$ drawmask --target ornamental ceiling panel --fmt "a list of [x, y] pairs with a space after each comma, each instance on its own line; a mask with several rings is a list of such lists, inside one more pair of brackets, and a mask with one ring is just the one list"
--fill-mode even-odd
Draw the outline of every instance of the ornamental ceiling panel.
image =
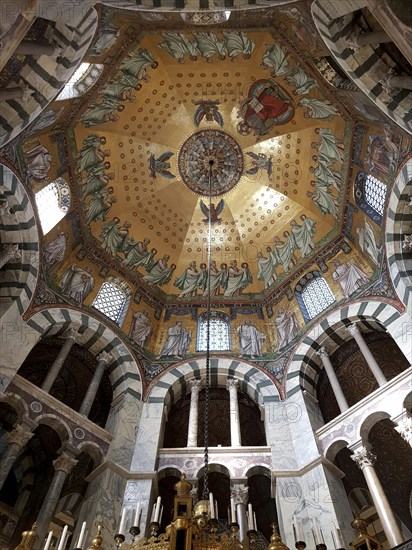
[[337, 103], [309, 67], [268, 31], [219, 30], [207, 32], [161, 32], [141, 33], [103, 83], [94, 90], [95, 98], [84, 103], [69, 130], [72, 169], [81, 208], [81, 229], [89, 243], [107, 263], [164, 300], [188, 299], [201, 301], [204, 289], [209, 217], [211, 221], [212, 259], [215, 263], [216, 295], [224, 299], [260, 299], [274, 292], [277, 287], [312, 260], [317, 253], [338, 237], [342, 227], [348, 164], [353, 126], [345, 108]]

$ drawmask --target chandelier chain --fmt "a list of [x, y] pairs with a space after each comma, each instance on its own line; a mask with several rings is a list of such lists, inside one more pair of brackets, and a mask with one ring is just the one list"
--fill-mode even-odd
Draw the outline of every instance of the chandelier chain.
[[205, 389], [204, 427], [204, 469], [203, 500], [207, 500], [209, 496], [208, 476], [209, 470], [209, 399], [210, 377], [210, 332], [211, 310], [211, 294], [210, 290], [211, 280], [210, 274], [211, 270], [211, 219], [212, 181], [212, 173], [214, 161], [210, 159], [209, 164], [209, 207], [208, 229], [207, 252], [207, 303], [206, 346], [206, 366]]

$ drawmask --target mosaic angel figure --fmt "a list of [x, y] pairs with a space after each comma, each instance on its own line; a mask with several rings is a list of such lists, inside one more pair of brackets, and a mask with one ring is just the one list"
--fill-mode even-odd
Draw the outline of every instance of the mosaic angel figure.
[[255, 43], [245, 35], [242, 31], [236, 32], [227, 32], [223, 32], [225, 47], [228, 55], [232, 61], [235, 61], [239, 55], [243, 55], [243, 59], [249, 59], [255, 48]]
[[299, 102], [300, 105], [306, 107], [307, 109], [304, 113], [304, 118], [312, 118], [326, 120], [330, 120], [339, 113], [332, 104], [328, 101], [323, 101], [318, 99], [312, 98], [302, 98]]
[[362, 251], [368, 254], [370, 258], [375, 265], [378, 265], [380, 253], [382, 252], [382, 246], [378, 247], [374, 233], [371, 225], [365, 219], [365, 227], [358, 227], [356, 231], [357, 231], [359, 241], [359, 245]]
[[171, 164], [169, 161], [172, 156], [173, 156], [173, 152], [168, 151], [160, 155], [161, 156], [156, 159], [153, 153], [149, 156], [149, 165], [150, 175], [152, 178], [156, 178], [156, 174], [158, 173], [162, 176], [168, 179], [172, 179], [176, 177], [170, 172]]
[[120, 68], [123, 72], [130, 75], [134, 77], [138, 80], [142, 80], [146, 82], [150, 81], [150, 77], [147, 70], [149, 67], [154, 69], [157, 68], [158, 64], [153, 58], [150, 52], [146, 49], [142, 48], [137, 51], [132, 53], [128, 55], [126, 59], [121, 63]]
[[188, 55], [191, 60], [194, 61], [196, 60], [199, 53], [197, 48], [197, 44], [190, 41], [184, 34], [173, 32], [163, 33], [164, 42], [160, 43], [159, 47], [165, 50], [173, 57], [179, 61], [179, 63], [184, 63], [184, 56]]
[[220, 104], [219, 100], [200, 100], [198, 101], [192, 101], [193, 104], [198, 106], [194, 115], [194, 123], [198, 128], [200, 124], [204, 118], [207, 122], [211, 122], [216, 121], [222, 128], [224, 124], [223, 118], [219, 110], [218, 105]]
[[271, 76], [281, 76], [287, 74], [288, 68], [288, 62], [285, 54], [283, 50], [279, 44], [275, 42], [275, 44], [271, 46], [267, 46], [266, 52], [263, 56], [261, 64], [261, 68], [267, 68], [272, 69]]
[[210, 32], [211, 33], [202, 32], [204, 33], [196, 33], [194, 36], [197, 45], [197, 49], [202, 57], [206, 58], [206, 61], [211, 63], [213, 56], [217, 55], [219, 59], [224, 60], [227, 54], [226, 45], [224, 40], [219, 40], [214, 33]]
[[268, 177], [270, 178], [273, 169], [272, 158], [273, 158], [271, 154], [268, 159], [266, 154], [261, 153], [257, 154], [253, 152], [246, 152], [246, 156], [247, 154], [252, 160], [252, 165], [245, 172], [245, 174], [250, 175], [256, 174], [259, 170], [263, 170], [267, 172]]
[[294, 68], [291, 72], [286, 78], [287, 81], [294, 86], [294, 93], [298, 95], [307, 95], [312, 88], [317, 87], [317, 83], [313, 79], [308, 76], [302, 68]]

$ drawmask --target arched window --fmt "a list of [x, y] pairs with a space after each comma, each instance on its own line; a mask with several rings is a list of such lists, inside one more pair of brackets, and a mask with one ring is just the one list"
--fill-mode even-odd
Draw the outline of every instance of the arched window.
[[[210, 351], [231, 351], [230, 322], [228, 315], [220, 311], [211, 311], [210, 326]], [[207, 339], [207, 313], [204, 313], [199, 316], [198, 322], [197, 341], [197, 352], [206, 351]]]
[[131, 290], [128, 284], [118, 277], [110, 276], [102, 285], [94, 301], [91, 305], [120, 326], [124, 320], [130, 303], [131, 295]]
[[35, 194], [35, 199], [43, 233], [45, 236], [67, 213], [70, 206], [70, 190], [66, 181], [62, 178], [58, 178], [46, 186]]
[[295, 289], [295, 296], [305, 321], [308, 322], [330, 306], [336, 300], [327, 283], [319, 271], [314, 270], [308, 273], [300, 280]]
[[365, 172], [359, 171], [355, 179], [355, 187], [354, 192], [357, 205], [377, 224], [381, 225], [387, 191], [387, 186], [382, 182], [373, 176]]
[[85, 62], [81, 63], [63, 89], [57, 97], [56, 100], [64, 100], [78, 97], [86, 92], [97, 82], [103, 71], [104, 65], [102, 64], [92, 64]]
[[383, 216], [384, 207], [386, 196], [387, 189], [386, 185], [376, 178], [368, 174], [366, 178], [365, 185], [365, 198], [367, 203], [377, 212], [382, 216]]

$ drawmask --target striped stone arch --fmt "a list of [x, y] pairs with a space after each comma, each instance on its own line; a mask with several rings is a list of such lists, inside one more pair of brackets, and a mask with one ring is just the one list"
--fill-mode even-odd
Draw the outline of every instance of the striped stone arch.
[[56, 56], [42, 55], [34, 57], [30, 56], [24, 56], [19, 83], [27, 87], [29, 93], [33, 93], [25, 102], [14, 99], [3, 101], [1, 105], [0, 130], [0, 147], [5, 145], [31, 124], [56, 97], [74, 73], [87, 51], [95, 33], [99, 21], [95, 8], [87, 9], [79, 22], [74, 22], [70, 17], [69, 3], [66, 8], [67, 24], [63, 22], [64, 13], [61, 20], [50, 21], [44, 35], [47, 40], [59, 46], [61, 50]]
[[[229, 378], [235, 378], [239, 380], [239, 390], [249, 396], [257, 405], [280, 400], [276, 386], [266, 373], [255, 366], [242, 360], [214, 357], [211, 359], [210, 374], [211, 386], [226, 387], [226, 383]], [[206, 369], [205, 364], [205, 357], [197, 360], [190, 361], [175, 365], [165, 372], [154, 384], [151, 388], [147, 398], [149, 403], [165, 403], [168, 410], [182, 397], [189, 391], [188, 380], [195, 378], [205, 378]]]
[[346, 42], [346, 37], [353, 32], [357, 26], [354, 17], [355, 12], [344, 15], [339, 15], [339, 1], [335, 6], [328, 0], [315, 0], [311, 7], [314, 22], [321, 37], [336, 61], [351, 79], [379, 109], [409, 133], [412, 133], [412, 116], [410, 112], [410, 104], [411, 92], [407, 90], [398, 90], [389, 95], [383, 90], [382, 81], [377, 75], [386, 75], [394, 64], [388, 59], [388, 63], [382, 57], [378, 55], [372, 46], [363, 46], [359, 53], [354, 52]]
[[344, 329], [352, 323], [358, 324], [361, 331], [388, 331], [397, 343], [407, 358], [411, 361], [411, 351], [410, 341], [412, 333], [412, 324], [409, 319], [410, 331], [409, 337], [404, 331], [408, 318], [403, 322], [400, 313], [390, 304], [374, 301], [352, 303], [335, 310], [327, 316], [309, 331], [296, 347], [288, 368], [286, 390], [287, 397], [291, 396], [301, 388], [307, 390], [310, 394], [315, 395], [316, 386], [320, 372], [323, 368], [321, 360], [316, 354], [321, 346], [326, 346], [331, 354], [346, 341], [353, 338]]
[[0, 217], [0, 232], [2, 245], [18, 245], [18, 252], [21, 259], [12, 259], [2, 267], [0, 277], [0, 318], [15, 301], [20, 315], [22, 315], [29, 305], [36, 287], [39, 271], [39, 231], [31, 201], [21, 181], [8, 167], [0, 164], [0, 197], [7, 200], [9, 211]]
[[402, 242], [404, 234], [412, 234], [412, 207], [410, 204], [412, 197], [412, 158], [410, 158], [402, 167], [398, 174], [389, 198], [385, 229], [384, 233], [385, 237], [386, 255], [388, 259], [389, 267], [392, 281], [398, 295], [401, 300], [409, 310], [411, 306], [409, 302], [412, 291], [412, 268], [411, 253], [406, 251], [402, 251]]
[[141, 401], [143, 391], [142, 384], [142, 374], [141, 369], [128, 347], [121, 338], [99, 320], [82, 311], [69, 308], [56, 307], [52, 308], [48, 308], [34, 314], [28, 319], [27, 324], [31, 329], [37, 333], [36, 344], [41, 338], [53, 336], [62, 336], [69, 327], [78, 331], [80, 335], [76, 342], [96, 356], [103, 351], [110, 353], [114, 356], [114, 360], [107, 370], [112, 386], [114, 401], [120, 394], [129, 393]]

